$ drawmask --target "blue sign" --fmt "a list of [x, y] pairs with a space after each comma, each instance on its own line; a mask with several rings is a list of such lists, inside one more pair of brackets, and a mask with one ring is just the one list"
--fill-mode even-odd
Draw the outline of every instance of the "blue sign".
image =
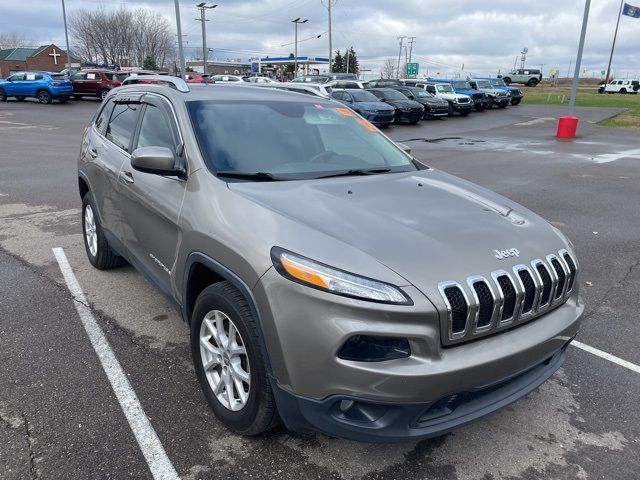
[[252, 60], [251, 65], [251, 73], [260, 73], [260, 64], [257, 62], [253, 62]]

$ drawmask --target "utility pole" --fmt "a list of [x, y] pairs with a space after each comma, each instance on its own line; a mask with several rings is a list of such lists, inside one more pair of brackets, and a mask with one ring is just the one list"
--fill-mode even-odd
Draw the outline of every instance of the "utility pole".
[[294, 65], [294, 80], [297, 76], [298, 72], [297, 70], [298, 66], [297, 62], [298, 56], [298, 24], [302, 24], [306, 23], [309, 19], [301, 20], [300, 17], [299, 17], [291, 21], [295, 24], [295, 42]]
[[179, 57], [180, 71], [180, 77], [184, 79], [185, 75], [185, 66], [183, 44], [181, 29], [180, 10], [179, 4], [179, 0], [175, 0], [176, 23], [177, 27], [178, 52]]
[[206, 21], [208, 21], [206, 18], [206, 10], [216, 8], [218, 5], [207, 6], [205, 2], [195, 5], [200, 11], [201, 17], [200, 19], [196, 18], [196, 20], [202, 22], [202, 37], [203, 67], [203, 74], [207, 74], [207, 64], [208, 52], [206, 44]]
[[400, 78], [400, 66], [401, 56], [404, 38], [407, 38], [404, 36], [400, 36], [396, 38], [399, 40], [399, 51], [397, 65], [397, 78]]
[[68, 75], [71, 75], [71, 54], [69, 44], [68, 32], [66, 15], [65, 2], [66, 1], [62, 0], [62, 5], [64, 25], [66, 45], [67, 63]]
[[620, 8], [618, 17], [615, 30], [612, 46], [609, 59], [605, 81], [605, 86], [608, 82], [611, 69], [612, 59], [614, 52], [617, 36], [620, 20], [624, 2], [624, 0], [621, 0]]
[[410, 37], [409, 38], [409, 58], [408, 62], [411, 63], [412, 61], [412, 51], [415, 41], [416, 36], [412, 36]]
[[328, 70], [331, 74], [333, 70], [333, 63], [332, 30], [332, 7], [336, 0], [326, 0], [326, 5], [324, 0], [321, 0], [321, 3], [327, 7], [328, 11], [328, 28], [329, 50], [329, 68]]
[[573, 115], [575, 105], [578, 81], [579, 77], [583, 51], [584, 46], [591, 0], [586, 0], [585, 3], [583, 20], [580, 39], [572, 84], [570, 100], [568, 112], [569, 115]]
[[350, 51], [348, 47], [346, 50], [346, 73], [349, 73], [349, 55]]

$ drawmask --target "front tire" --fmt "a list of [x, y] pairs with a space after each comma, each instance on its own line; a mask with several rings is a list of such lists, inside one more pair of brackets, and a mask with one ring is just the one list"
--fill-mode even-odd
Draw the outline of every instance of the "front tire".
[[461, 116], [465, 117], [469, 115], [471, 113], [470, 110], [464, 110], [459, 112]]
[[263, 353], [263, 345], [258, 324], [246, 299], [234, 285], [226, 281], [209, 286], [204, 289], [196, 301], [191, 319], [191, 351], [196, 373], [204, 394], [215, 415], [226, 427], [239, 434], [246, 435], [257, 435], [277, 425], [280, 421], [270, 383], [267, 376], [267, 363]]
[[47, 91], [46, 90], [42, 90], [37, 93], [37, 96], [39, 103], [44, 104], [49, 104], [52, 102], [52, 98], [51, 94]]
[[96, 268], [100, 270], [105, 270], [117, 267], [125, 263], [124, 259], [115, 253], [108, 243], [96, 214], [96, 209], [90, 192], [84, 196], [82, 204], [82, 225], [85, 248], [87, 256], [91, 264]]
[[98, 95], [101, 100], [104, 100], [108, 94], [109, 92], [109, 90], [107, 89], [102, 89], [99, 93]]
[[1, 88], [0, 89], [0, 102], [5, 102], [7, 100], [7, 96], [5, 91]]
[[627, 92], [626, 88], [622, 88], [619, 93], [623, 94], [627, 94]]
[[513, 99], [510, 101], [511, 105], [518, 105], [520, 104], [522, 99], [520, 98], [516, 99]]

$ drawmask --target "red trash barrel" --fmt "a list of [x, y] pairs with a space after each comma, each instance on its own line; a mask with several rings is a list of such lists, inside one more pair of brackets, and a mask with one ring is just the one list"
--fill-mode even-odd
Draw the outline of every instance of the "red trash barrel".
[[557, 138], [569, 139], [573, 139], [575, 136], [579, 120], [578, 117], [572, 116], [561, 116], [558, 121], [557, 132], [556, 134]]

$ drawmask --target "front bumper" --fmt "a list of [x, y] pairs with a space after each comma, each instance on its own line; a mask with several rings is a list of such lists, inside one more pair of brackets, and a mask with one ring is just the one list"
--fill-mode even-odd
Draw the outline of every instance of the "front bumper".
[[471, 101], [472, 102], [460, 104], [462, 103], [451, 103], [452, 106], [454, 111], [459, 112], [470, 112], [472, 111], [474, 107], [474, 103]]
[[436, 117], [447, 116], [449, 112], [448, 103], [447, 105], [437, 106], [425, 106], [425, 111], [424, 118], [432, 117]]
[[397, 123], [406, 122], [415, 122], [423, 118], [424, 113], [424, 109], [419, 109], [415, 108], [408, 112], [400, 110], [401, 109], [396, 109], [395, 119]]
[[[450, 395], [482, 390], [519, 376], [555, 356], [576, 335], [584, 308], [576, 290], [563, 304], [541, 316], [510, 329], [473, 341], [449, 347], [442, 347], [440, 332], [440, 316], [431, 302], [413, 286], [400, 286], [415, 303], [410, 306], [378, 304], [334, 295], [297, 284], [283, 278], [271, 268], [253, 289], [263, 324], [279, 409], [286, 424], [293, 430], [313, 429], [350, 438], [386, 441], [437, 435], [504, 406], [535, 388], [553, 373], [561, 363], [550, 362], [555, 367], [540, 376], [528, 378], [516, 391], [495, 388], [489, 403], [457, 410], [456, 417], [423, 419], [427, 410]], [[337, 354], [344, 343], [353, 335], [375, 335], [407, 338], [411, 349], [410, 357], [378, 362], [364, 362], [340, 359]], [[355, 400], [367, 405], [369, 419], [382, 411], [380, 424], [341, 419], [338, 411], [340, 400]]]
[[379, 112], [373, 113], [363, 113], [362, 116], [370, 122], [376, 126], [381, 125], [388, 125], [394, 122], [395, 118], [395, 113], [392, 109], [392, 111]]
[[564, 363], [568, 341], [561, 349], [542, 361], [509, 377], [470, 390], [453, 392], [433, 402], [421, 403], [388, 403], [364, 401], [358, 397], [336, 396], [319, 401], [294, 395], [276, 385], [274, 391], [280, 415], [288, 429], [302, 433], [320, 431], [326, 434], [358, 441], [382, 443], [414, 440], [438, 436], [465, 425], [515, 402], [537, 388], [554, 374]]

